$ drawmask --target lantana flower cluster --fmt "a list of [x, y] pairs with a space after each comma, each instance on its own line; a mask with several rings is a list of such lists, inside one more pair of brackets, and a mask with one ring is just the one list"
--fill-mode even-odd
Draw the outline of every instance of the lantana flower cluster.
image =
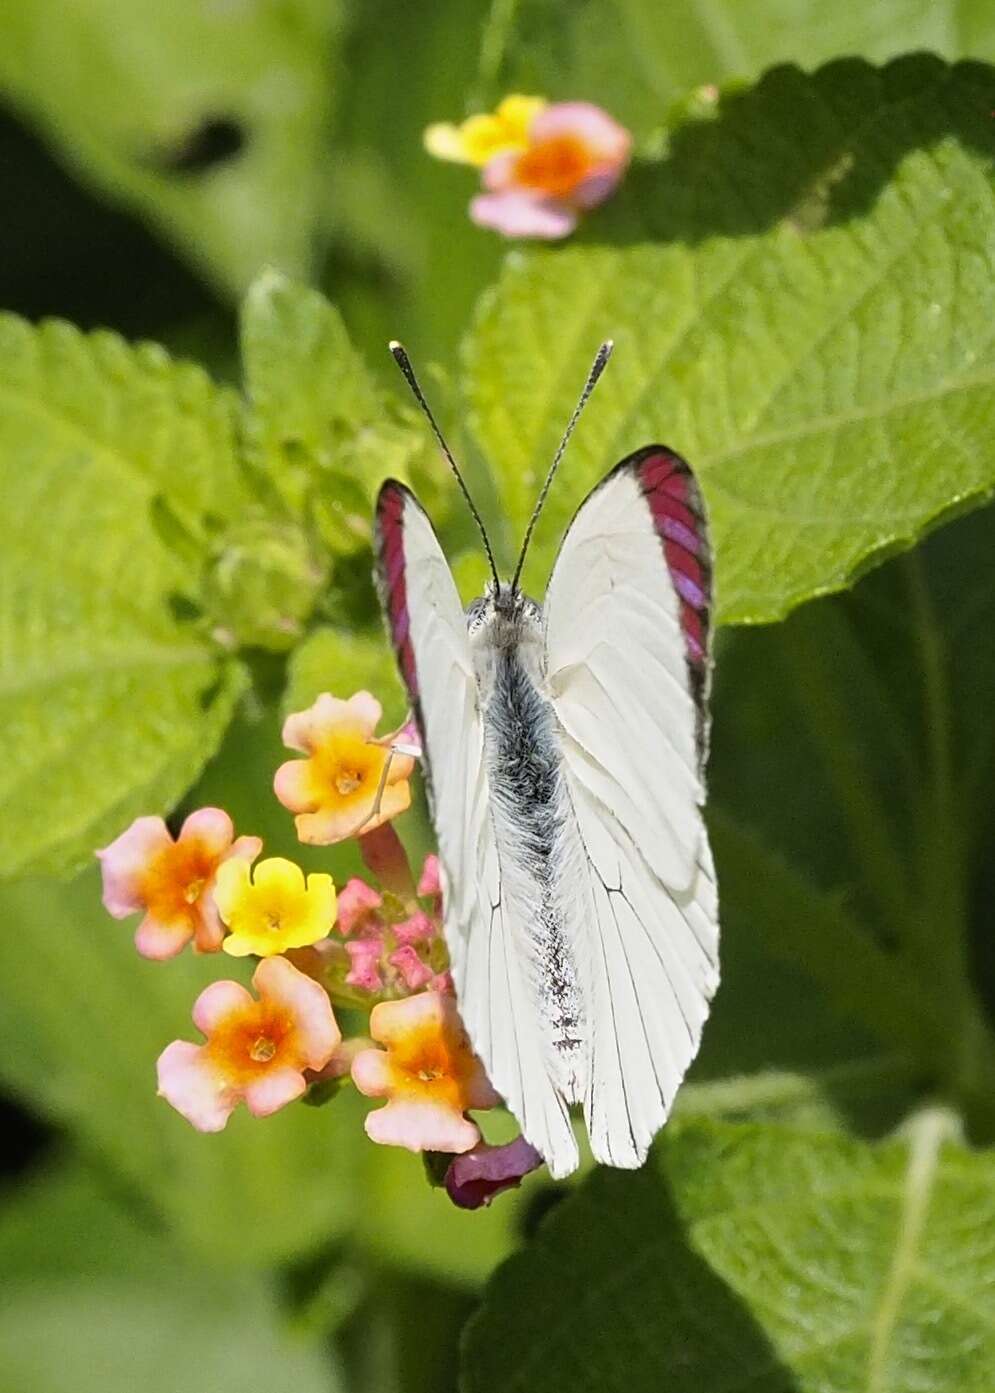
[[561, 239], [573, 232], [581, 216], [611, 196], [628, 167], [632, 144], [631, 134], [601, 108], [587, 101], [549, 102], [540, 97], [513, 94], [504, 98], [493, 113], [474, 114], [460, 125], [438, 123], [428, 127], [423, 137], [427, 151], [438, 158], [480, 168], [483, 190], [470, 202], [470, 218], [479, 225], [497, 230], [509, 238]]
[[[372, 1141], [426, 1154], [429, 1174], [441, 1177], [452, 1200], [463, 1208], [478, 1208], [541, 1164], [541, 1158], [523, 1137], [502, 1146], [488, 1146], [470, 1112], [495, 1108], [501, 1102], [473, 1051], [460, 1018], [442, 930], [442, 891], [437, 857], [428, 855], [416, 878], [392, 821], [411, 804], [410, 780], [421, 748], [412, 724], [380, 738], [381, 704], [365, 690], [345, 700], [323, 693], [308, 710], [287, 717], [282, 740], [296, 755], [276, 771], [273, 791], [294, 817], [300, 842], [319, 847], [356, 837], [371, 879], [353, 878], [337, 889], [330, 874], [304, 871], [291, 859], [264, 856], [261, 838], [237, 835], [227, 812], [205, 807], [188, 815], [175, 838], [161, 817], [142, 816], [100, 852], [104, 906], [115, 919], [141, 913], [134, 940], [140, 955], [164, 962], [186, 949], [257, 960], [251, 991], [235, 980], [215, 980], [193, 1002], [192, 1019], [200, 1040], [173, 1040], [158, 1057], [158, 1094], [201, 1132], [220, 1132], [239, 1103], [261, 1119], [305, 1095], [349, 1083], [381, 1105], [368, 1112], [364, 1128]], [[335, 1007], [368, 1010], [368, 1033], [344, 1040]]]

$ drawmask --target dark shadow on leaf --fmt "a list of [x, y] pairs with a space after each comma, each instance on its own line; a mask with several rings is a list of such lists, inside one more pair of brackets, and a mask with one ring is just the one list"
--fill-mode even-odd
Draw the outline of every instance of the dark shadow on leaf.
[[790, 65], [773, 68], [752, 88], [723, 95], [712, 117], [692, 120], [673, 131], [668, 154], [659, 161], [635, 162], [613, 203], [590, 218], [579, 240], [593, 244], [653, 241], [695, 243], [709, 237], [760, 234], [780, 223], [802, 235], [867, 213], [901, 161], [913, 150], [931, 151], [948, 137], [992, 160], [995, 156], [995, 68], [975, 61], [950, 64], [929, 54], [911, 54], [879, 68], [859, 59], [837, 59], [810, 75]]
[[564, 1185], [552, 1183], [542, 1186], [533, 1190], [525, 1196], [518, 1215], [518, 1226], [523, 1238], [528, 1241], [534, 1238], [544, 1220], [569, 1194], [568, 1188]]
[[492, 1282], [484, 1306], [467, 1330], [463, 1348], [462, 1393], [483, 1393], [499, 1386], [509, 1393], [596, 1393], [713, 1393], [752, 1388], [768, 1393], [791, 1393], [799, 1387], [747, 1307], [693, 1247], [661, 1165], [652, 1160], [639, 1173], [599, 1170], [545, 1222], [534, 1245], [502, 1267]]

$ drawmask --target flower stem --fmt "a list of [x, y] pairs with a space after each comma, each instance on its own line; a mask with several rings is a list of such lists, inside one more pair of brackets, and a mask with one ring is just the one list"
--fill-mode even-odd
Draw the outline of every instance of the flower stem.
[[415, 898], [416, 889], [407, 854], [399, 837], [392, 825], [387, 823], [359, 837], [359, 848], [364, 862], [380, 883], [381, 888], [406, 901]]

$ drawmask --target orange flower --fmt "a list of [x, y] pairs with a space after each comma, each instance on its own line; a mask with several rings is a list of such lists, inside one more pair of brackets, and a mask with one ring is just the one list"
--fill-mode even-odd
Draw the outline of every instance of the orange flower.
[[[283, 729], [284, 744], [308, 757], [303, 760], [290, 760], [278, 769], [273, 786], [279, 800], [294, 814], [299, 839], [306, 844], [328, 845], [373, 830], [410, 807], [409, 780], [414, 761], [408, 753], [392, 753], [387, 742], [375, 739], [375, 729], [382, 716], [381, 704], [368, 692], [360, 691], [345, 702], [324, 692], [308, 710], [288, 716]], [[380, 807], [374, 811], [379, 792]]]
[[176, 955], [192, 938], [198, 952], [214, 952], [220, 948], [225, 934], [212, 895], [218, 870], [229, 859], [249, 863], [259, 854], [263, 842], [257, 837], [234, 838], [234, 830], [228, 814], [217, 808], [203, 808], [187, 817], [175, 842], [161, 817], [139, 817], [112, 844], [96, 853], [101, 863], [104, 906], [114, 918], [122, 918], [143, 908], [146, 912], [135, 934], [136, 949], [145, 957], [162, 960]]
[[628, 165], [632, 143], [629, 133], [600, 108], [588, 102], [564, 102], [547, 106], [531, 123], [527, 148], [497, 154], [484, 168], [483, 181], [486, 191], [471, 202], [471, 219], [483, 226], [491, 227], [509, 237], [561, 238], [574, 230], [580, 214], [604, 202], [616, 188]]
[[170, 1043], [158, 1060], [159, 1093], [197, 1129], [208, 1133], [222, 1130], [235, 1106], [243, 1099], [254, 1116], [267, 1116], [302, 1094], [307, 1086], [304, 1071], [320, 1071], [327, 1065], [342, 1038], [323, 988], [278, 956], [262, 960], [252, 979], [260, 998], [256, 1001], [242, 985], [229, 981], [214, 982], [199, 995], [193, 1010], [194, 1023], [207, 1039], [203, 1046], [180, 1040]]
[[427, 128], [423, 141], [431, 155], [481, 167], [485, 191], [473, 199], [469, 208], [472, 221], [510, 237], [561, 239], [573, 231], [581, 214], [605, 201], [613, 192], [628, 166], [632, 142], [630, 133], [601, 108], [587, 101], [548, 103], [543, 99], [513, 95], [504, 99], [494, 113], [476, 114], [460, 125], [438, 124]]
[[487, 1109], [500, 1102], [471, 1048], [452, 996], [430, 991], [402, 1000], [378, 1004], [370, 1015], [370, 1034], [387, 1049], [362, 1051], [353, 1061], [352, 1074], [357, 1088], [369, 1097], [389, 1099], [386, 1107], [369, 1113], [365, 1129], [373, 1141], [406, 1147], [415, 1152], [428, 1150], [459, 1153], [470, 1150], [480, 1139], [479, 1128], [464, 1115], [468, 1108]]

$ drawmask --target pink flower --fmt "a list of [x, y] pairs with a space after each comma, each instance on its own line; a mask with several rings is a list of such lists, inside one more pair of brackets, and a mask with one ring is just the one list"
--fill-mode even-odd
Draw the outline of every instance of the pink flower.
[[437, 911], [441, 910], [441, 885], [439, 857], [435, 854], [430, 852], [425, 858], [421, 874], [417, 886], [417, 894], [421, 897], [431, 898], [435, 902], [434, 907]]
[[604, 202], [614, 190], [627, 167], [631, 151], [631, 134], [600, 108], [588, 102], [566, 102], [546, 106], [531, 121], [526, 149], [499, 152], [486, 165], [482, 174], [485, 191], [471, 202], [470, 217], [479, 225], [493, 228], [508, 237], [562, 238], [574, 230], [580, 214]]
[[158, 1092], [200, 1132], [220, 1132], [240, 1099], [256, 1117], [268, 1116], [302, 1094], [307, 1086], [304, 1070], [319, 1071], [325, 1067], [342, 1039], [327, 996], [321, 987], [279, 956], [262, 960], [252, 978], [258, 1001], [242, 986], [232, 981], [214, 982], [201, 993], [193, 1008], [193, 1022], [207, 1039], [203, 1045], [177, 1040], [168, 1045], [158, 1059]]
[[494, 1197], [506, 1189], [518, 1187], [525, 1175], [543, 1165], [543, 1157], [522, 1135], [509, 1143], [495, 1147], [482, 1142], [471, 1150], [455, 1157], [448, 1167], [445, 1178], [445, 1187], [452, 1201], [461, 1208], [474, 1209], [490, 1204]]
[[424, 911], [418, 910], [406, 919], [397, 923], [392, 926], [392, 931], [398, 943], [404, 945], [411, 945], [421, 942], [428, 943], [437, 936], [437, 922], [431, 918]]
[[425, 963], [411, 944], [402, 944], [388, 956], [388, 963], [398, 971], [409, 992], [417, 991], [430, 983], [434, 975], [430, 966]]
[[345, 701], [324, 692], [308, 710], [288, 716], [283, 728], [283, 741], [288, 747], [307, 756], [302, 760], [290, 760], [279, 767], [273, 783], [277, 798], [294, 814], [299, 839], [306, 844], [327, 845], [374, 830], [407, 809], [410, 804], [409, 778], [413, 768], [413, 758], [405, 752], [392, 753], [388, 747], [375, 739], [374, 732], [383, 712], [380, 704], [369, 692], [361, 691]]
[[373, 1141], [419, 1151], [466, 1152], [480, 1140], [479, 1128], [465, 1116], [467, 1109], [490, 1108], [500, 1102], [470, 1046], [453, 998], [430, 991], [406, 999], [377, 1005], [370, 1016], [370, 1035], [387, 1048], [363, 1051], [353, 1060], [352, 1075], [357, 1088], [369, 1097], [389, 1099], [386, 1106], [367, 1115], [366, 1130]]
[[373, 993], [382, 992], [384, 985], [380, 972], [383, 943], [380, 936], [350, 940], [344, 945], [351, 962], [350, 970], [345, 978], [346, 984]]
[[261, 851], [262, 843], [258, 837], [240, 837], [236, 842], [230, 817], [221, 809], [205, 808], [188, 815], [175, 842], [161, 817], [140, 817], [110, 845], [96, 853], [102, 867], [104, 908], [117, 919], [142, 909], [146, 912], [134, 936], [137, 949], [144, 957], [161, 960], [175, 956], [192, 939], [199, 952], [215, 952], [221, 947], [225, 932], [212, 896], [218, 869], [231, 859], [250, 863]]
[[383, 922], [378, 912], [383, 904], [382, 895], [358, 877], [352, 877], [338, 895], [338, 929], [343, 936], [366, 933], [374, 930], [379, 933]]

